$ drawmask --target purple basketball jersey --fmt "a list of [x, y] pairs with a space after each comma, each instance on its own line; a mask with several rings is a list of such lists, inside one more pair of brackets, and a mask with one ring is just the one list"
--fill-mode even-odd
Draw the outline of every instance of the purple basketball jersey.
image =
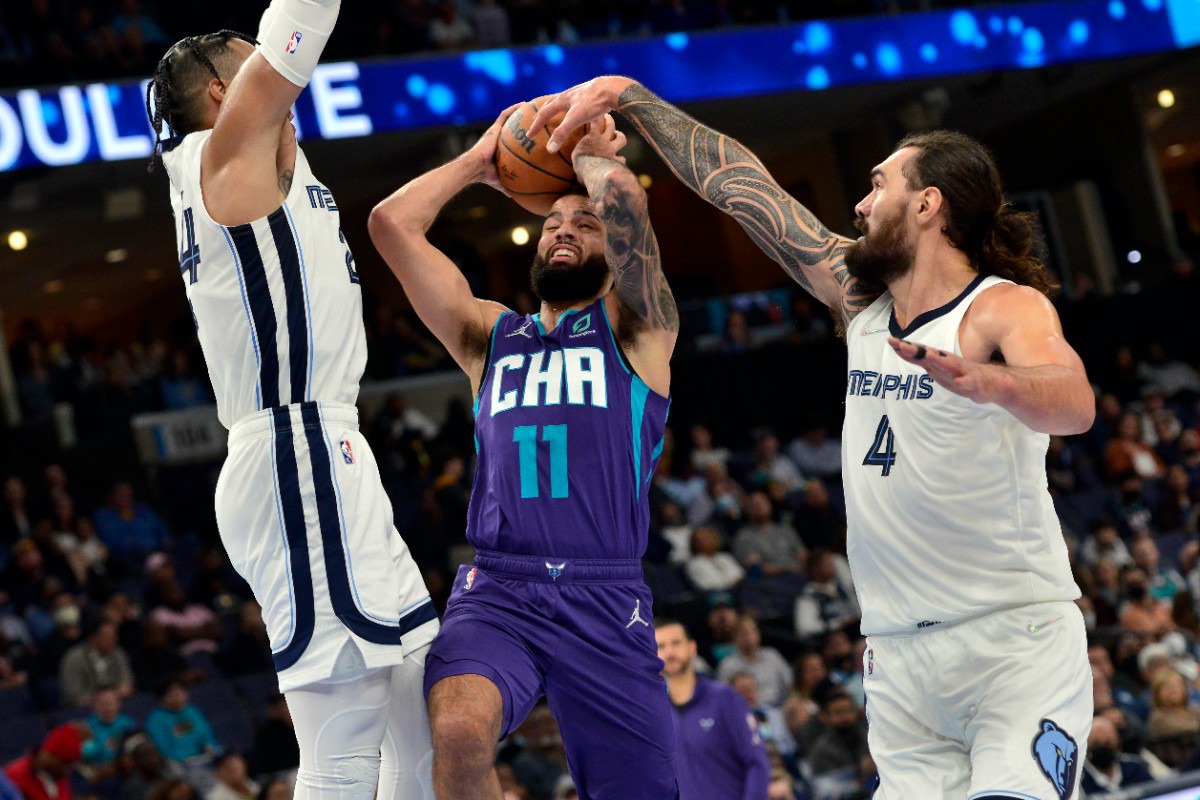
[[653, 393], [631, 369], [616, 343], [602, 298], [581, 310], [564, 313], [555, 329], [546, 333], [537, 315], [502, 314], [493, 329], [487, 366], [476, 403], [477, 468], [468, 517], [467, 539], [478, 549], [515, 554], [585, 559], [639, 559], [646, 549], [649, 515], [647, 492], [661, 449], [670, 400]]

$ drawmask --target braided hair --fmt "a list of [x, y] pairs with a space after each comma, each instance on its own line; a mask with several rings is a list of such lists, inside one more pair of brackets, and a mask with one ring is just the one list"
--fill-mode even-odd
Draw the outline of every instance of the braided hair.
[[[232, 54], [227, 45], [231, 39], [237, 39], [257, 46], [255, 37], [231, 30], [222, 30], [214, 33], [186, 37], [171, 47], [158, 63], [146, 90], [146, 112], [156, 136], [155, 148], [148, 169], [152, 171], [159, 148], [170, 149], [181, 137], [198, 129], [200, 122], [196, 117], [199, 105], [198, 100], [212, 77], [225, 86], [218, 67], [227, 68]], [[165, 125], [169, 130], [169, 136], [164, 140], [162, 134]]]

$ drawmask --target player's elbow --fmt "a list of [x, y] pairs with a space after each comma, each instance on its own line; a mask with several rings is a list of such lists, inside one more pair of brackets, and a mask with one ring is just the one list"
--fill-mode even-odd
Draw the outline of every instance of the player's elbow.
[[368, 233], [373, 243], [377, 249], [381, 249], [391, 243], [413, 235], [417, 227], [413, 224], [410, 216], [404, 213], [402, 206], [392, 197], [375, 206], [370, 213], [368, 220]]

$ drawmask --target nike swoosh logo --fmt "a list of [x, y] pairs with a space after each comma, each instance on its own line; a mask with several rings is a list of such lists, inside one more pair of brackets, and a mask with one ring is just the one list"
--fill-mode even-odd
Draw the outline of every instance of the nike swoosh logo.
[[864, 328], [860, 335], [865, 336], [880, 333], [886, 332], [890, 329], [886, 328], [880, 328], [870, 329]]
[[1063, 619], [1061, 615], [1047, 620], [1039, 624], [1036, 624], [1031, 622], [1027, 624], [1027, 630], [1031, 633], [1036, 634], [1053, 623]]

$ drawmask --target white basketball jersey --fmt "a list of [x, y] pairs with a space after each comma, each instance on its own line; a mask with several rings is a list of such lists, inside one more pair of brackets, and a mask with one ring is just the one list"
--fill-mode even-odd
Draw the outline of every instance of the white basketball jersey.
[[202, 149], [212, 130], [188, 134], [177, 146], [162, 155], [170, 180], [182, 275], [216, 397], [220, 421], [228, 428], [247, 415], [265, 409], [308, 401], [355, 404], [366, 358], [361, 294], [353, 258], [341, 232], [339, 211], [331, 193], [314, 177], [302, 151], [297, 150], [293, 184], [284, 204], [269, 216], [244, 225], [225, 227], [213, 221], [205, 208], [200, 182]]
[[956, 299], [915, 319], [902, 331], [894, 320], [892, 296], [886, 292], [847, 326], [848, 374], [842, 459], [848, 518], [848, 554], [862, 611], [862, 631], [869, 635], [910, 632], [1028, 603], [1076, 599], [1080, 594], [1069, 569], [1065, 544], [1046, 484], [1045, 458], [1049, 436], [1033, 431], [997, 404], [978, 404], [936, 385], [926, 371], [899, 358], [887, 343], [888, 333], [930, 348], [960, 354], [959, 325], [974, 298], [1003, 279], [980, 276]]

